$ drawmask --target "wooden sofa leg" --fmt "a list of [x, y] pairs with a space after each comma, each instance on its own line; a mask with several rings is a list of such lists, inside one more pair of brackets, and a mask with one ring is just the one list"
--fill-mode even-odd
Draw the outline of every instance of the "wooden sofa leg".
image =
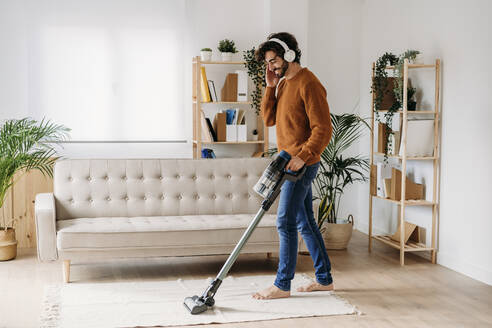
[[272, 257], [272, 253], [270, 252], [265, 253], [267, 254], [267, 258], [271, 258]]
[[65, 284], [70, 282], [70, 260], [64, 260], [63, 267], [63, 276]]

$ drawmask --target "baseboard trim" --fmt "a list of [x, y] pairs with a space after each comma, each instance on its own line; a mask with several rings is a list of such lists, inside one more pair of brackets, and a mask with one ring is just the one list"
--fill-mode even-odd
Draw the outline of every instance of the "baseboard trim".
[[492, 286], [492, 271], [479, 267], [474, 264], [462, 259], [461, 260], [456, 258], [456, 254], [451, 254], [448, 252], [439, 252], [437, 258], [437, 263], [445, 267], [476, 280]]

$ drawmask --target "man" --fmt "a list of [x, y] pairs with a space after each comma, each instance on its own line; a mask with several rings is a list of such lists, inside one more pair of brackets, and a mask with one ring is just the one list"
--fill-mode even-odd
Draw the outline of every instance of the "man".
[[330, 261], [320, 232], [314, 218], [312, 206], [312, 193], [311, 186], [320, 164], [320, 155], [330, 141], [332, 130], [329, 108], [326, 98], [326, 91], [314, 74], [306, 68], [300, 66], [301, 53], [294, 35], [283, 32], [270, 35], [267, 41], [260, 45], [255, 54], [257, 60], [264, 60], [266, 64], [266, 90], [261, 103], [261, 113], [266, 126], [276, 126], [278, 150], [286, 150], [292, 157], [286, 168], [294, 172], [306, 165], [306, 171], [303, 177], [296, 182], [285, 181], [281, 189], [278, 211], [277, 226], [280, 242], [278, 271], [274, 285], [252, 295], [257, 299], [270, 299], [290, 297], [291, 281], [294, 277], [297, 255], [297, 230], [299, 230], [314, 262], [316, 281], [296, 289], [301, 292], [307, 292], [334, 289]]

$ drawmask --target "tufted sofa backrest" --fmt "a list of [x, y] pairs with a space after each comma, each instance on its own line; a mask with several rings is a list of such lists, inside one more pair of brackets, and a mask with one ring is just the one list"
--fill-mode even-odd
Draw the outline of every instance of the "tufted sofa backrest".
[[[74, 159], [57, 161], [54, 168], [54, 192], [58, 220], [88, 217], [117, 217], [187, 215], [234, 214], [257, 213], [263, 199], [254, 192], [252, 188], [270, 162], [268, 158], [226, 158], [222, 159], [137, 159], [133, 160], [115, 159], [90, 160]], [[269, 212], [276, 213], [278, 199]]]

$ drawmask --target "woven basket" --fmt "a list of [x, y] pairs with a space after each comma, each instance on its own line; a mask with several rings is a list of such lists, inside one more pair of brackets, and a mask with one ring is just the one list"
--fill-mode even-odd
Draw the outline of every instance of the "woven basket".
[[12, 228], [8, 228], [5, 232], [5, 228], [0, 228], [0, 261], [5, 261], [10, 260], [15, 258], [17, 254], [17, 242], [15, 238], [15, 230]]
[[351, 238], [354, 222], [353, 216], [349, 214], [348, 219], [348, 223], [326, 223], [325, 228], [322, 233], [325, 244], [326, 249], [335, 250], [341, 250], [346, 249], [349, 242]]

